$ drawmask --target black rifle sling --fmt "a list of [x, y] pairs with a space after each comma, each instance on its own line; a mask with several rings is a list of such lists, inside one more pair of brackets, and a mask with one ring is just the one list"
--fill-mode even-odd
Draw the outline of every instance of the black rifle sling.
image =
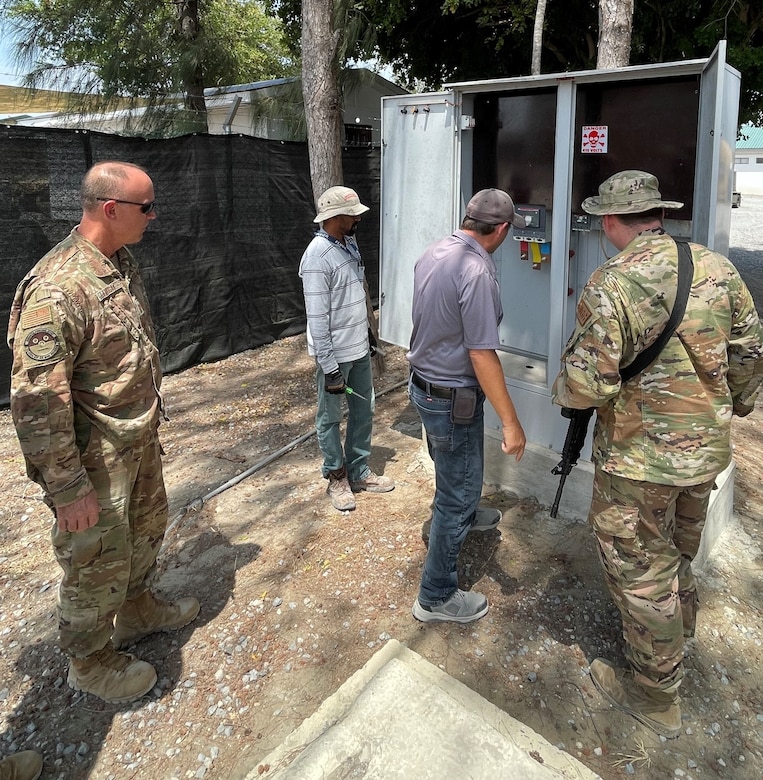
[[638, 354], [634, 361], [620, 371], [621, 381], [624, 383], [643, 371], [653, 363], [683, 318], [693, 278], [693, 263], [691, 251], [687, 242], [676, 240], [678, 251], [678, 280], [676, 297], [670, 317], [663, 331], [655, 342]]

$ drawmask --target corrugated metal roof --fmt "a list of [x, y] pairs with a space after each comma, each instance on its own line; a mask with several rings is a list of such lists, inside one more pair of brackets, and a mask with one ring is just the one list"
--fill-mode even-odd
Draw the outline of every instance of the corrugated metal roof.
[[739, 137], [736, 143], [736, 149], [763, 149], [763, 127], [755, 127], [747, 123], [741, 128]]

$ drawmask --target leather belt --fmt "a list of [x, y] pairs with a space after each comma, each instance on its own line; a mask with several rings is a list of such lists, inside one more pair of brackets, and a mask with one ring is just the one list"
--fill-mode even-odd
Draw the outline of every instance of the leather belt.
[[427, 394], [433, 397], [445, 398], [450, 399], [452, 396], [452, 392], [453, 388], [435, 385], [428, 382], [420, 377], [413, 371], [411, 374], [412, 383]]

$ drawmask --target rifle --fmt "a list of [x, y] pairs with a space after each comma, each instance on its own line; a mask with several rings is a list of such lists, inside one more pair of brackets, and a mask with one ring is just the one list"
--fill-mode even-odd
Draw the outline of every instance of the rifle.
[[570, 421], [562, 452], [562, 459], [552, 470], [552, 474], [561, 476], [554, 502], [550, 511], [550, 517], [556, 518], [561, 497], [567, 476], [571, 473], [573, 467], [577, 464], [587, 433], [589, 422], [596, 408], [578, 409], [562, 407], [561, 412], [562, 416], [568, 418]]

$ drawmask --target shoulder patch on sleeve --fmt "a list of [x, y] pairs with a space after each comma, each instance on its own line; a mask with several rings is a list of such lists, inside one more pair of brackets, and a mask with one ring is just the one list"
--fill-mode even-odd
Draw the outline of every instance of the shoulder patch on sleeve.
[[64, 357], [66, 353], [66, 346], [61, 325], [51, 304], [33, 306], [22, 312], [18, 329], [16, 335], [16, 341], [23, 344], [24, 360], [27, 367], [38, 366], [48, 363], [56, 362]]
[[53, 322], [52, 314], [50, 305], [45, 305], [30, 309], [22, 312], [20, 320], [21, 328], [25, 330], [41, 325], [49, 324]]
[[58, 332], [51, 327], [41, 326], [29, 328], [25, 330], [23, 345], [26, 357], [38, 365], [44, 363], [58, 360], [63, 357], [65, 353], [63, 341]]
[[578, 324], [583, 328], [587, 324], [594, 315], [594, 313], [590, 307], [584, 296], [582, 296], [578, 303], [576, 311], [576, 316]]

